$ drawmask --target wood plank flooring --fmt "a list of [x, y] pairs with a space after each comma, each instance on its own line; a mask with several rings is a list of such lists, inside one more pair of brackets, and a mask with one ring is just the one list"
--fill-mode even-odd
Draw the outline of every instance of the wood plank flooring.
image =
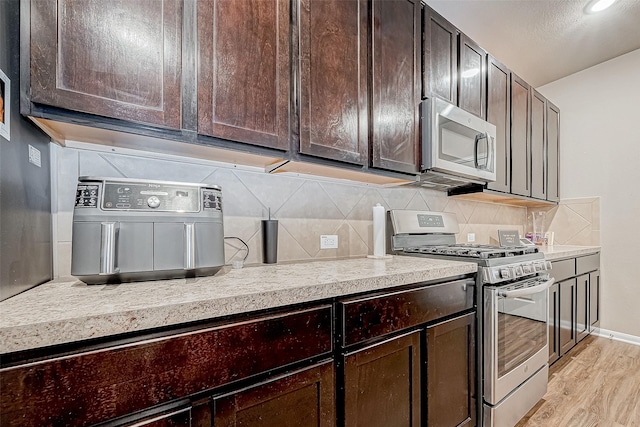
[[541, 401], [518, 423], [516, 427], [640, 427], [640, 346], [623, 343], [605, 338], [593, 336], [589, 336], [575, 347], [560, 360], [550, 368], [550, 378], [547, 392]]

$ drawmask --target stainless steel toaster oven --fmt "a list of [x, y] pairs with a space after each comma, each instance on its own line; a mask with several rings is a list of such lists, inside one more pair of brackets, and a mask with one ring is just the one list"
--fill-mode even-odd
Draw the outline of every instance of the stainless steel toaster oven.
[[202, 276], [216, 273], [224, 265], [224, 242], [221, 187], [215, 185], [96, 177], [80, 177], [77, 188], [73, 220], [72, 253], [72, 274], [88, 284], [118, 283], [122, 282]]

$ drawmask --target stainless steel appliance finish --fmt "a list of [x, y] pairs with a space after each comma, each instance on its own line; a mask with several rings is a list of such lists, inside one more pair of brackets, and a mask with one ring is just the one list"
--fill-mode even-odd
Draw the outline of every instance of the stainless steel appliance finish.
[[473, 183], [478, 184], [495, 181], [496, 177], [496, 127], [492, 124], [449, 103], [436, 97], [423, 100], [421, 105], [422, 135], [422, 158], [421, 175], [419, 180], [421, 186], [443, 190], [469, 185]]
[[389, 251], [395, 254], [476, 262], [478, 266], [477, 287], [477, 307], [479, 331], [478, 371], [482, 380], [478, 386], [483, 392], [483, 401], [478, 405], [483, 412], [477, 415], [488, 426], [513, 426], [546, 394], [548, 367], [548, 288], [553, 282], [546, 273], [552, 267], [536, 246], [499, 247], [484, 245], [456, 244], [455, 233], [459, 232], [455, 214], [422, 211], [392, 210], [388, 212]]
[[77, 189], [73, 223], [72, 258], [72, 274], [89, 284], [95, 284], [201, 276], [215, 274], [224, 263], [224, 247], [221, 188], [215, 185], [93, 177], [81, 177]]
[[[0, 1], [0, 68], [10, 80], [11, 95], [9, 104], [4, 105], [5, 112], [10, 110], [10, 142], [0, 135], [0, 300], [4, 300], [51, 279], [53, 274], [51, 191], [50, 138], [20, 113], [20, 2], [12, 1]], [[38, 150], [40, 155], [40, 165], [29, 162], [29, 155], [34, 149]]]

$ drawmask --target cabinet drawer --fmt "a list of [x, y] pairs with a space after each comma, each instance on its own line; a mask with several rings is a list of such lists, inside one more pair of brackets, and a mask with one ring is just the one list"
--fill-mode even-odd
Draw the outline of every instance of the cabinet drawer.
[[590, 255], [582, 257], [578, 257], [576, 260], [576, 264], [577, 274], [580, 275], [589, 272], [594, 271], [599, 269], [600, 263], [600, 254], [598, 253], [596, 254]]
[[551, 276], [558, 282], [562, 281], [568, 278], [576, 276], [576, 263], [575, 258], [565, 260], [552, 262]]
[[341, 302], [338, 307], [342, 316], [342, 345], [346, 346], [425, 323], [469, 309], [473, 308], [475, 283], [474, 279], [467, 279], [426, 286], [410, 290]]
[[224, 325], [77, 354], [25, 365], [0, 369], [0, 382], [2, 389], [0, 396], [0, 426], [26, 425], [89, 425], [145, 409], [149, 407], [182, 398], [321, 354], [329, 353], [332, 349], [332, 307], [325, 306]]

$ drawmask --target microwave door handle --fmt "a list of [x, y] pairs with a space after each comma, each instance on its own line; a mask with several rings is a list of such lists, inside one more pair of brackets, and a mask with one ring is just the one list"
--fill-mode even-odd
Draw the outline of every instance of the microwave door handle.
[[486, 145], [487, 149], [486, 153], [485, 162], [483, 169], [485, 169], [485, 170], [489, 168], [490, 158], [493, 152], [492, 145], [493, 147], [493, 140], [488, 132], [486, 132]]
[[555, 280], [554, 278], [551, 278], [541, 284], [527, 288], [507, 291], [499, 291], [498, 296], [505, 298], [518, 298], [535, 294], [546, 290], [553, 284]]
[[477, 169], [481, 169], [480, 165], [478, 161], [478, 153], [479, 141], [482, 134], [479, 133], [475, 135], [474, 144], [474, 154], [475, 160], [474, 158], [475, 168]]

